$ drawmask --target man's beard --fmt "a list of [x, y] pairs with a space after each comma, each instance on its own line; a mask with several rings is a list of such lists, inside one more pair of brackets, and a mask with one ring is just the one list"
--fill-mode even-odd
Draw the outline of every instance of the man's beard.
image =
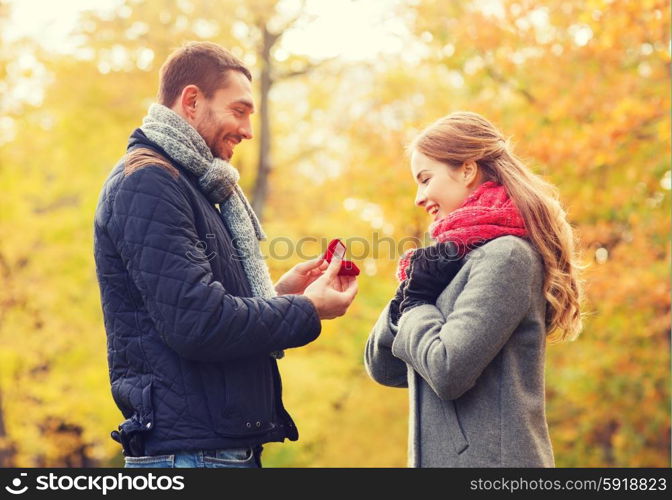
[[215, 136], [212, 140], [206, 140], [206, 144], [209, 148], [215, 158], [219, 158], [223, 160], [228, 162], [232, 156], [227, 156], [227, 153], [221, 141]]
[[[220, 140], [217, 131], [219, 127], [217, 127], [214, 114], [209, 108], [203, 124], [198, 131], [203, 138], [206, 144], [215, 158], [219, 158], [228, 162], [232, 156], [227, 156], [227, 153], [224, 147], [223, 141]], [[213, 131], [212, 136], [209, 137], [208, 131]]]

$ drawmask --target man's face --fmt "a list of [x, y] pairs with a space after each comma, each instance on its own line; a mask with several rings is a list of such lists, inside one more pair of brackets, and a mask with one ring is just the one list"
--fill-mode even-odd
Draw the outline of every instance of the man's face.
[[195, 128], [204, 139], [214, 156], [229, 162], [233, 154], [234, 147], [244, 139], [251, 139], [253, 135], [249, 116], [254, 112], [254, 106], [250, 81], [240, 72], [233, 70], [229, 72], [226, 87], [220, 89], [215, 92], [211, 99], [205, 99], [203, 108], [199, 109], [196, 118]]

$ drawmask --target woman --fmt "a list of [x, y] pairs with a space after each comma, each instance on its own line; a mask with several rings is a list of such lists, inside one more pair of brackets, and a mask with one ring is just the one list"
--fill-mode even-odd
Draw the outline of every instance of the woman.
[[418, 187], [415, 203], [434, 218], [429, 230], [436, 244], [407, 253], [400, 261], [397, 277], [402, 281], [393, 300], [383, 310], [367, 341], [365, 361], [369, 376], [385, 386], [410, 388], [409, 465], [416, 467], [553, 467], [554, 459], [545, 415], [544, 364], [546, 340], [573, 340], [581, 331], [579, 266], [575, 263], [574, 234], [558, 201], [556, 189], [527, 169], [511, 150], [501, 133], [481, 115], [468, 112], [457, 112], [444, 117], [423, 131], [411, 145], [411, 170]]

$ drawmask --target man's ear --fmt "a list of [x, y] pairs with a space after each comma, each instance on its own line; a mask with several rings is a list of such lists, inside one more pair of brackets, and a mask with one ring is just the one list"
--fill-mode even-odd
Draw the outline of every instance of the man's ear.
[[472, 186], [478, 179], [478, 166], [476, 162], [472, 160], [464, 163], [462, 167], [462, 175], [464, 183], [468, 186]]
[[199, 101], [202, 101], [202, 95], [199, 89], [196, 85], [186, 85], [183, 89], [177, 101], [176, 106], [178, 109], [174, 110], [190, 122], [194, 122], [197, 115], [197, 110], [199, 106]]

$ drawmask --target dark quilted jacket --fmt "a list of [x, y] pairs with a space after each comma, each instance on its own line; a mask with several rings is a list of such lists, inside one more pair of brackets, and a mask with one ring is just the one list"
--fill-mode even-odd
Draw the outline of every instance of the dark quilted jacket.
[[[253, 298], [240, 261], [235, 259], [232, 239], [216, 207], [200, 193], [196, 178], [173, 160], [178, 175], [164, 167], [152, 164], [126, 175], [123, 160], [114, 168], [103, 187], [96, 212], [94, 243], [96, 267], [107, 335], [109, 371], [114, 399], [126, 420], [120, 425], [122, 439], [116, 431], [112, 436], [125, 444], [130, 435], [136, 449], [131, 453], [151, 455], [181, 450], [210, 449], [252, 445], [299, 438], [295, 427], [281, 400], [281, 383], [277, 365], [269, 352], [304, 345], [318, 337], [322, 326], [313, 304], [301, 295], [287, 295], [269, 299]], [[148, 147], [169, 157], [136, 129], [128, 147]]]

